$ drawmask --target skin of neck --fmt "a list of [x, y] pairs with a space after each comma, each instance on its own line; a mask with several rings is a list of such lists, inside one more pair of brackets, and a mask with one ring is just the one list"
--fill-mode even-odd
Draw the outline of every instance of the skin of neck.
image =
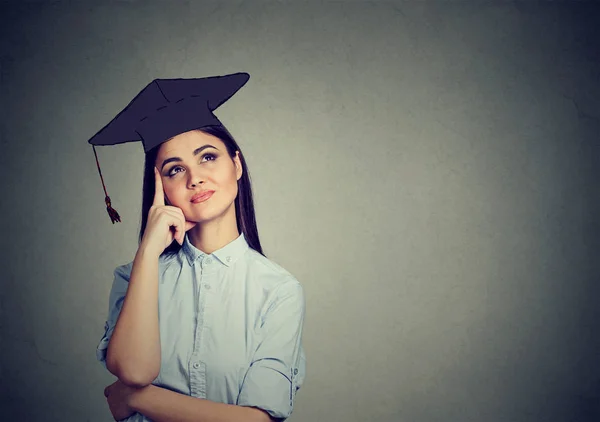
[[195, 247], [206, 254], [210, 254], [220, 249], [234, 240], [238, 238], [240, 234], [237, 228], [235, 205], [233, 202], [226, 211], [221, 215], [209, 221], [204, 221], [199, 223], [187, 232], [190, 243]]

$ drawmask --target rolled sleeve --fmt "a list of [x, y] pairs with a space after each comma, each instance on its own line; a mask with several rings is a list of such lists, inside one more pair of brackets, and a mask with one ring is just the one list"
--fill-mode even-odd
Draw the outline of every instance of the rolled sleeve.
[[274, 300], [263, 318], [263, 324], [261, 328], [262, 336], [251, 364], [243, 381], [237, 404], [243, 406], [257, 407], [267, 412], [272, 417], [283, 421], [290, 416], [293, 410], [296, 393], [304, 380], [305, 360], [302, 345], [302, 333], [305, 310], [305, 302], [302, 286], [294, 280], [283, 285], [279, 288]]
[[108, 316], [104, 328], [104, 333], [96, 349], [96, 357], [106, 369], [106, 357], [108, 346], [123, 304], [129, 281], [132, 263], [131, 263], [117, 267], [114, 272], [114, 278], [109, 297]]

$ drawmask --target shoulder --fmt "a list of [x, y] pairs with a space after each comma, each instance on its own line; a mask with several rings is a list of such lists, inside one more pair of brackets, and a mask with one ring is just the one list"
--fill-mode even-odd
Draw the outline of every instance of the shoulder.
[[250, 248], [247, 252], [248, 266], [248, 270], [250, 274], [250, 279], [269, 296], [274, 299], [280, 297], [293, 295], [303, 300], [303, 290], [301, 284], [294, 275], [277, 263], [254, 250]]
[[124, 279], [129, 280], [130, 275], [132, 270], [133, 262], [133, 261], [128, 262], [128, 263], [117, 266], [114, 271], [114, 275]]
[[[180, 259], [177, 254], [164, 254], [159, 257], [158, 264], [161, 275], [169, 268], [173, 266], [180, 266], [181, 264]], [[115, 279], [123, 280], [128, 282], [130, 278], [134, 261], [133, 260], [125, 264], [117, 266], [114, 271]]]
[[293, 275], [279, 264], [250, 248], [247, 252], [247, 256], [248, 270], [255, 274], [266, 282], [275, 282], [276, 284], [287, 283], [299, 283]]
[[114, 305], [120, 303], [123, 299], [127, 291], [129, 283], [131, 271], [133, 265], [133, 261], [122, 265], [117, 266], [114, 270], [114, 277], [110, 292], [109, 299], [110, 303]]

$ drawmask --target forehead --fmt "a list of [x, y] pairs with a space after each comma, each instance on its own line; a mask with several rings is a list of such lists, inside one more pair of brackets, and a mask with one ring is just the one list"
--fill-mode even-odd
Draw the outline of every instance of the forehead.
[[161, 144], [157, 156], [157, 161], [174, 156], [178, 156], [191, 155], [194, 150], [199, 147], [208, 144], [213, 146], [222, 151], [226, 148], [224, 144], [218, 137], [196, 130], [192, 130], [178, 135]]

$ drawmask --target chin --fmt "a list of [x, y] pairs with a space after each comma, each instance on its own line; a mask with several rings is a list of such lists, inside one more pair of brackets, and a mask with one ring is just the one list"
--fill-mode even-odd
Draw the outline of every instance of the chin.
[[189, 221], [198, 223], [199, 224], [208, 222], [218, 218], [225, 214], [221, 213], [216, 213], [209, 210], [203, 211], [196, 211], [190, 212], [188, 216], [187, 214], [185, 218]]
[[186, 213], [186, 219], [200, 224], [208, 222], [226, 217], [229, 212], [235, 212], [235, 206], [233, 202], [225, 207], [219, 210], [215, 210], [211, 207], [207, 207], [205, 210], [192, 209], [188, 216]]

